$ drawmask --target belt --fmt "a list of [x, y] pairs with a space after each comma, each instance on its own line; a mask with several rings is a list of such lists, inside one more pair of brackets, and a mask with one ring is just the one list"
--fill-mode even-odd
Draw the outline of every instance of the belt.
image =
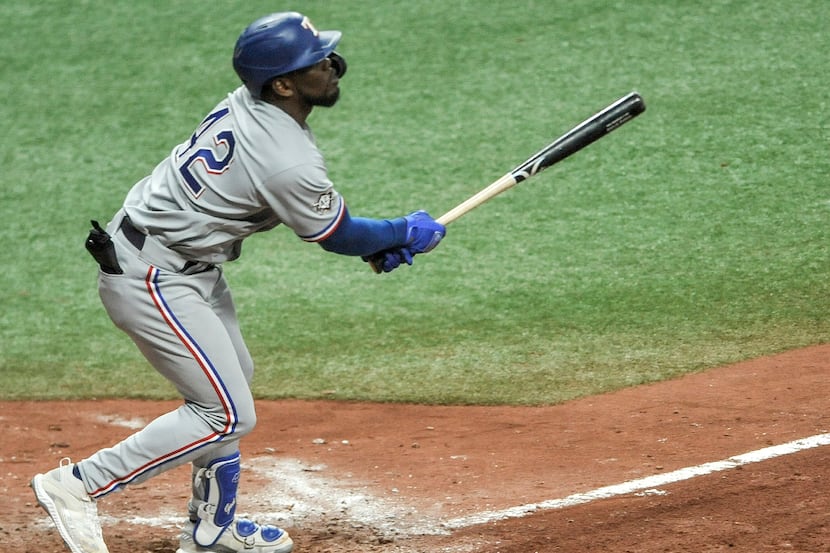
[[124, 216], [119, 227], [125, 237], [136, 249], [141, 250], [144, 246], [146, 236], [133, 226], [128, 216]]
[[[124, 236], [137, 250], [141, 251], [144, 247], [147, 239], [146, 235], [132, 225], [129, 217], [125, 215], [120, 223], [119, 228]], [[190, 260], [186, 260], [183, 267], [177, 271], [180, 273], [191, 275], [214, 269], [217, 265], [210, 263]]]

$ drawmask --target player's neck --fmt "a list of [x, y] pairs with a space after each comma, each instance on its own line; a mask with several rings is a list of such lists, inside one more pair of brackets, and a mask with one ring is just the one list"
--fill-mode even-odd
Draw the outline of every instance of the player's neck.
[[272, 101], [271, 103], [292, 117], [301, 127], [305, 128], [307, 119], [312, 110], [312, 106], [308, 105], [308, 106], [297, 103], [299, 102], [283, 101]]

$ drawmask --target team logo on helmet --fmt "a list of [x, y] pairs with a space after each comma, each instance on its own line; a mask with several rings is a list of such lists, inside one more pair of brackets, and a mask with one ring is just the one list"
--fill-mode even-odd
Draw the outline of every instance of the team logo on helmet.
[[319, 37], [319, 33], [315, 26], [312, 24], [308, 16], [304, 16], [300, 26], [312, 32], [315, 37]]

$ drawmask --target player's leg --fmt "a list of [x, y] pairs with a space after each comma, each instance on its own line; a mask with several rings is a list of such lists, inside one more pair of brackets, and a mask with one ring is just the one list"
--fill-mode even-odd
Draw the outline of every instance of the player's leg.
[[[154, 420], [143, 429], [113, 447], [101, 450], [78, 464], [92, 497], [100, 497], [126, 484], [141, 482], [161, 472], [203, 456], [213, 449], [235, 450], [237, 440], [256, 424], [253, 399], [233, 341], [228, 334], [224, 323], [214, 311], [211, 302], [216, 286], [225, 286], [219, 270], [188, 276], [164, 272], [145, 264], [146, 274], [140, 279], [123, 277], [133, 272], [125, 267], [125, 275], [102, 275], [100, 286], [101, 297], [113, 321], [131, 337], [151, 364], [176, 387], [186, 401], [181, 407]], [[136, 257], [130, 260], [141, 263]]]
[[160, 472], [201, 456], [212, 447], [235, 449], [239, 437], [252, 428], [255, 422], [253, 402], [244, 371], [224, 324], [213, 311], [209, 299], [218, 279], [218, 272], [190, 277], [172, 274], [164, 277], [135, 256], [121, 255], [119, 260], [124, 270], [124, 275], [100, 275], [101, 296], [113, 320], [132, 337], [156, 369], [171, 381], [183, 395], [185, 402], [180, 408], [153, 421], [140, 431], [113, 447], [101, 450], [76, 465], [64, 460], [59, 468], [34, 477], [32, 485], [39, 503], [48, 511], [63, 538], [73, 553], [88, 551], [106, 552], [97, 515], [95, 499], [107, 494], [130, 482], [140, 482]]
[[[237, 491], [240, 480], [241, 464], [239, 451], [228, 444], [210, 450], [192, 461], [192, 496], [188, 503], [189, 523], [185, 525], [180, 536], [180, 546], [177, 553], [203, 552], [213, 550], [230, 552], [243, 551], [253, 553], [289, 553], [293, 547], [293, 542], [285, 531], [275, 526], [258, 524], [248, 520], [235, 517]], [[253, 362], [241, 333], [233, 301], [228, 288], [222, 280], [215, 288], [211, 303], [214, 311], [223, 323], [234, 348], [245, 378], [249, 383], [253, 373]]]
[[213, 459], [204, 466], [193, 465], [193, 476], [192, 497], [188, 504], [189, 520], [181, 530], [178, 553], [201, 553], [209, 551], [228, 553], [290, 553], [293, 548], [293, 542], [288, 533], [276, 526], [261, 524], [235, 516], [237, 493], [241, 468], [239, 452], [230, 456]]

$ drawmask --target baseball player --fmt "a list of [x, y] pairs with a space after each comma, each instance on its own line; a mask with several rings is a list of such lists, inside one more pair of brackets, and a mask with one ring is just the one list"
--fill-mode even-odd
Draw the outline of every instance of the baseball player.
[[162, 472], [189, 462], [192, 466], [192, 494], [177, 553], [289, 553], [294, 542], [283, 529], [234, 517], [240, 469], [239, 439], [254, 428], [256, 417], [250, 386], [254, 365], [240, 331], [232, 297], [223, 275], [222, 263], [239, 258], [244, 238], [284, 223], [305, 241], [320, 244], [326, 251], [371, 259], [386, 273], [437, 246], [446, 230], [423, 210], [384, 220], [350, 216], [344, 198], [335, 190], [306, 119], [314, 107], [336, 104], [347, 63], [335, 50], [342, 35], [339, 31], [317, 31], [307, 17], [295, 12], [270, 14], [253, 22], [238, 36], [232, 63], [243, 84], [219, 103], [187, 138], [129, 191], [122, 206], [105, 229], [94, 222], [86, 245], [99, 265], [99, 294], [113, 323], [129, 335], [149, 362], [178, 389], [185, 402], [123, 441], [75, 463], [63, 458], [58, 468], [35, 476], [31, 483], [39, 504], [46, 509], [72, 553], [106, 553], [95, 501], [127, 485], [141, 483]]

